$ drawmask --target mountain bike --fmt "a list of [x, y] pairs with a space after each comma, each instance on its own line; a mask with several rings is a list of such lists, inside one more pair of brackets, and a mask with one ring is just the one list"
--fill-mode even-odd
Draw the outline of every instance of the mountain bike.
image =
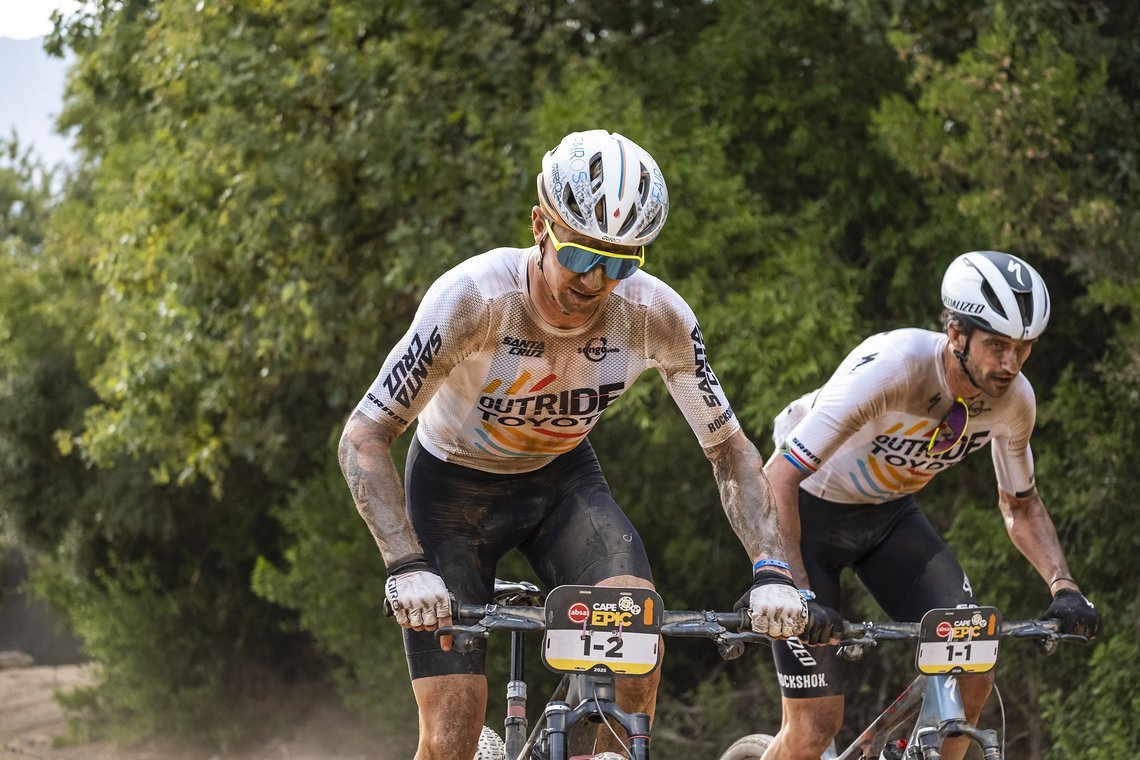
[[[661, 658], [660, 636], [712, 638], [725, 660], [739, 657], [747, 643], [768, 642], [768, 637], [746, 630], [750, 624], [748, 612], [666, 611], [659, 595], [649, 589], [582, 586], [559, 586], [544, 599], [536, 586], [528, 583], [508, 583], [496, 579], [493, 603], [484, 605], [454, 604], [453, 617], [459, 623], [437, 630], [437, 635], [452, 635], [454, 648], [464, 652], [495, 631], [511, 632], [511, 669], [506, 691], [507, 711], [502, 739], [490, 728], [484, 727], [475, 760], [567, 760], [590, 757], [600, 760], [615, 760], [622, 757], [614, 753], [590, 754], [597, 729], [603, 725], [622, 741], [614, 726], [623, 728], [629, 743], [621, 742], [631, 760], [650, 760], [650, 722], [648, 714], [624, 712], [616, 703], [616, 677], [645, 677], [658, 668]], [[526, 713], [527, 688], [524, 673], [524, 634], [543, 633], [542, 660], [549, 669], [564, 674], [530, 733]]]
[[[841, 637], [840, 654], [849, 660], [859, 660], [865, 646], [873, 646], [884, 640], [917, 640], [916, 664], [919, 674], [901, 693], [847, 748], [837, 753], [833, 744], [820, 760], [868, 760], [872, 758], [922, 760], [940, 760], [942, 740], [951, 736], [966, 736], [981, 749], [984, 760], [1001, 760], [1005, 755], [1004, 732], [976, 728], [966, 720], [957, 679], [960, 674], [989, 672], [996, 666], [999, 640], [1004, 637], [1038, 640], [1048, 655], [1054, 652], [1061, 641], [1088, 641], [1085, 637], [1059, 633], [1056, 620], [1002, 621], [1000, 611], [993, 607], [965, 607], [929, 610], [920, 623], [890, 622], [846, 623]], [[764, 734], [754, 734], [740, 738], [722, 754], [720, 760], [759, 760], [774, 737]], [[913, 720], [914, 724], [907, 735], [891, 739]]]

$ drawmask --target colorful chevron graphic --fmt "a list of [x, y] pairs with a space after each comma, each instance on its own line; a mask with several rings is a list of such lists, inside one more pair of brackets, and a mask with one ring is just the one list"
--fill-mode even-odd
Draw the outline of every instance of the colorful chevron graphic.
[[[882, 501], [921, 490], [937, 472], [946, 467], [946, 463], [927, 458], [923, 452], [922, 442], [929, 440], [938, 426], [935, 422], [924, 420], [904, 428], [906, 423], [897, 423], [880, 435], [878, 441], [885, 437], [911, 442], [907, 447], [900, 447], [900, 451], [905, 450], [907, 456], [893, 452], [880, 446], [873, 446], [867, 456], [856, 459], [855, 463], [857, 470], [847, 472], [853, 485], [861, 494], [875, 501]], [[930, 462], [938, 466], [930, 470]]]

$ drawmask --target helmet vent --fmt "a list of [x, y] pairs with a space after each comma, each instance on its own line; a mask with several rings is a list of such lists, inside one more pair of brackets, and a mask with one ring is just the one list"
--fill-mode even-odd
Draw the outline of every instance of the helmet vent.
[[1015, 296], [1022, 321], [1023, 326], [1027, 327], [1031, 324], [1034, 312], [1033, 305], [1033, 299], [1031, 291], [1023, 293], [1015, 293]]
[[640, 164], [640, 170], [638, 192], [638, 196], [641, 204], [643, 205], [648, 201], [651, 184], [651, 177], [648, 169], [644, 164]]
[[[590, 160], [590, 165], [591, 193], [594, 194], [601, 188], [603, 181], [603, 160], [601, 152], [596, 152]], [[608, 229], [608, 220], [606, 216], [606, 208], [605, 197], [603, 194], [594, 206], [593, 213], [596, 221], [600, 229], [604, 231]]]
[[981, 288], [982, 295], [986, 300], [991, 309], [1004, 318], [1009, 318], [1004, 309], [992, 286], [988, 281], [984, 281]]
[[639, 220], [639, 215], [636, 213], [627, 214], [626, 219], [617, 233], [617, 237], [623, 237], [630, 231]]
[[566, 185], [563, 192], [563, 196], [565, 204], [569, 211], [579, 220], [583, 220], [584, 216], [571, 187]]

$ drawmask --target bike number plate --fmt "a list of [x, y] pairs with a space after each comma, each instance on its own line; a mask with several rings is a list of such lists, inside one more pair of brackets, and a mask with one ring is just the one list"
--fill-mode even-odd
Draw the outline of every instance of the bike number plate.
[[546, 630], [542, 650], [542, 658], [545, 665], [554, 672], [575, 673], [588, 672], [629, 676], [647, 676], [658, 667], [661, 656], [659, 637], [663, 605], [659, 595], [649, 589], [582, 586], [561, 586], [548, 593], [545, 605]]
[[916, 665], [919, 672], [928, 675], [972, 673], [986, 673], [996, 665], [1002, 622], [1001, 612], [996, 607], [963, 607], [931, 610], [921, 620]]

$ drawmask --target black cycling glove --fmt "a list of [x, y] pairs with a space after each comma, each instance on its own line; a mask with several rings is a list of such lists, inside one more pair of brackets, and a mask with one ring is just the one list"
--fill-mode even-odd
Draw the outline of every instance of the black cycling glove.
[[807, 627], [799, 637], [802, 642], [809, 645], [822, 645], [827, 644], [834, 638], [838, 638], [843, 629], [844, 620], [840, 613], [813, 600], [808, 600], [807, 605], [809, 617]]
[[1078, 591], [1071, 589], [1061, 589], [1056, 593], [1050, 606], [1042, 616], [1046, 619], [1055, 619], [1060, 622], [1061, 633], [1084, 636], [1092, 639], [1098, 635], [1103, 618], [1091, 602]]

